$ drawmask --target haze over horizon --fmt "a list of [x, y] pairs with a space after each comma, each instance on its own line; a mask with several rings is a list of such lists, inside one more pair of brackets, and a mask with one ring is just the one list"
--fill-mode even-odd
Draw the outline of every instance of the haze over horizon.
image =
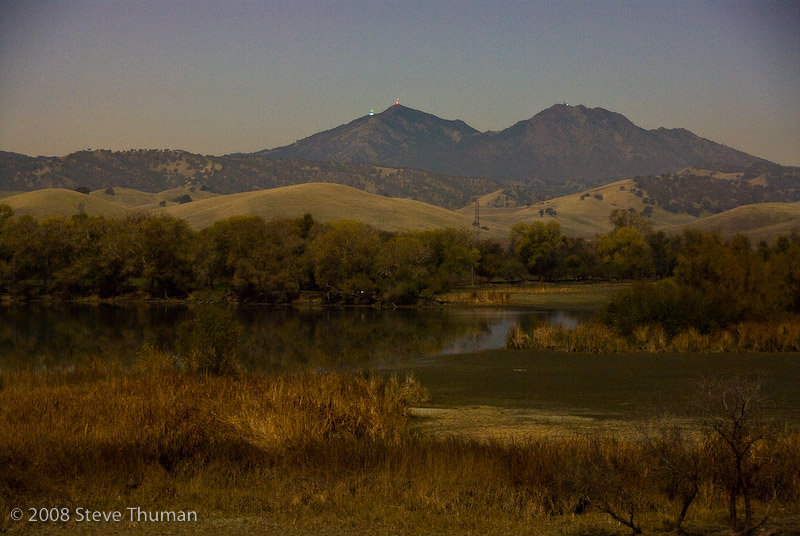
[[685, 127], [700, 136], [787, 166], [800, 163], [800, 2], [522, 2], [363, 2], [323, 3], [239, 2], [119, 2], [81, 1], [60, 3], [10, 0], [0, 4], [0, 149], [31, 155], [61, 155], [83, 149], [168, 148], [215, 155], [275, 148], [390, 107], [399, 96], [401, 104], [448, 119], [460, 119], [479, 130], [502, 130], [559, 102], [618, 111], [643, 129]]

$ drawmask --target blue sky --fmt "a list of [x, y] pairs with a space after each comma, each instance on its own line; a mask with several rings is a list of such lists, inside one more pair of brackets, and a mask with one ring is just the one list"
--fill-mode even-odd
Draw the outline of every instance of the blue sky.
[[501, 130], [561, 101], [620, 112], [642, 128], [682, 127], [713, 140], [786, 165], [800, 165], [800, 1], [773, 2], [662, 1], [502, 2], [333, 2], [7, 1], [0, 3], [0, 149], [34, 155], [59, 155], [82, 149], [172, 148], [208, 154], [254, 151], [279, 146], [390, 106], [398, 96], [403, 104], [449, 119], [461, 119], [479, 130]]

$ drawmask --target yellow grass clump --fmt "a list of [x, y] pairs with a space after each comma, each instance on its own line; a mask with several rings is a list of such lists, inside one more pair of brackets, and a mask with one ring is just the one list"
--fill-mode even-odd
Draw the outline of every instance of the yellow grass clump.
[[589, 322], [572, 329], [565, 329], [560, 325], [543, 324], [536, 327], [530, 332], [526, 332], [517, 324], [511, 327], [506, 338], [506, 349], [531, 349], [597, 353], [642, 352], [658, 353], [663, 352], [694, 353], [735, 352], [800, 352], [800, 317], [780, 321], [742, 322], [712, 333], [701, 333], [692, 327], [668, 339], [662, 326], [640, 326], [635, 328], [631, 338], [627, 339], [605, 325]]

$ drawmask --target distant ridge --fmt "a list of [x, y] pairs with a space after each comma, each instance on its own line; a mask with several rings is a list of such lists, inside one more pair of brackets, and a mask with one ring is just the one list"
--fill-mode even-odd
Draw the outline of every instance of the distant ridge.
[[588, 108], [584, 106], [555, 105], [500, 132], [480, 132], [461, 121], [444, 120], [433, 115], [396, 104], [379, 114], [363, 117], [336, 128], [316, 134], [287, 146], [254, 153], [274, 159], [299, 158], [315, 161], [369, 162], [375, 164], [417, 168], [453, 175], [491, 178], [497, 180], [518, 180], [536, 178], [554, 182], [573, 180], [588, 182], [600, 179], [667, 173], [698, 164], [721, 163], [740, 166], [767, 161], [697, 136], [685, 129], [642, 129], [620, 114], [600, 108]]

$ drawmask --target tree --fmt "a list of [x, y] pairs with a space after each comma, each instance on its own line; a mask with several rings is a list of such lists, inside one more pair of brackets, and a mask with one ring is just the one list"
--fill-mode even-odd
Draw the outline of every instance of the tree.
[[420, 233], [419, 237], [432, 253], [432, 265], [434, 272], [428, 290], [431, 294], [445, 291], [460, 283], [472, 281], [481, 257], [481, 252], [474, 245], [473, 235], [467, 231], [451, 229], [425, 231]]
[[252, 296], [268, 302], [276, 302], [287, 301], [297, 296], [300, 289], [300, 256], [303, 250], [303, 240], [290, 220], [278, 219], [267, 222], [257, 217], [247, 217], [235, 220], [232, 224], [227, 265], [233, 271], [232, 284], [240, 296]]
[[422, 290], [430, 285], [430, 278], [435, 269], [433, 262], [433, 252], [416, 233], [401, 233], [390, 238], [382, 245], [376, 259], [376, 271], [381, 288], [385, 293], [385, 299], [391, 303], [400, 304], [413, 303], [420, 294]]
[[530, 273], [536, 272], [541, 280], [554, 267], [558, 251], [564, 239], [561, 233], [559, 222], [554, 221], [549, 222], [519, 223], [514, 225], [511, 230], [511, 242], [514, 253], [527, 268]]
[[347, 297], [352, 300], [359, 301], [371, 299], [377, 287], [374, 281], [374, 267], [375, 257], [380, 245], [380, 239], [377, 230], [366, 224], [351, 220], [342, 220], [329, 223], [323, 231], [313, 239], [309, 245], [309, 254], [314, 267], [314, 274], [317, 285], [329, 291], [329, 297]]
[[[751, 500], [751, 492], [757, 467], [753, 458], [752, 449], [755, 444], [765, 438], [765, 428], [761, 414], [765, 401], [761, 391], [761, 380], [736, 375], [725, 379], [714, 378], [702, 382], [698, 403], [704, 415], [706, 424], [712, 428], [720, 443], [721, 459], [717, 475], [728, 492], [729, 522], [731, 529], [736, 530], [752, 531], [754, 527]], [[741, 496], [745, 511], [744, 525], [740, 521], [738, 515], [738, 501]]]
[[131, 256], [126, 260], [126, 275], [146, 279], [148, 291], [154, 296], [166, 296], [185, 293], [188, 287], [194, 234], [185, 221], [168, 216], [150, 216], [135, 214], [123, 220], [124, 231], [131, 234]]
[[601, 236], [598, 240], [598, 255], [610, 274], [616, 277], [629, 278], [645, 276], [653, 272], [654, 266], [650, 247], [644, 239], [640, 231], [631, 227], [620, 227], [611, 233]]

